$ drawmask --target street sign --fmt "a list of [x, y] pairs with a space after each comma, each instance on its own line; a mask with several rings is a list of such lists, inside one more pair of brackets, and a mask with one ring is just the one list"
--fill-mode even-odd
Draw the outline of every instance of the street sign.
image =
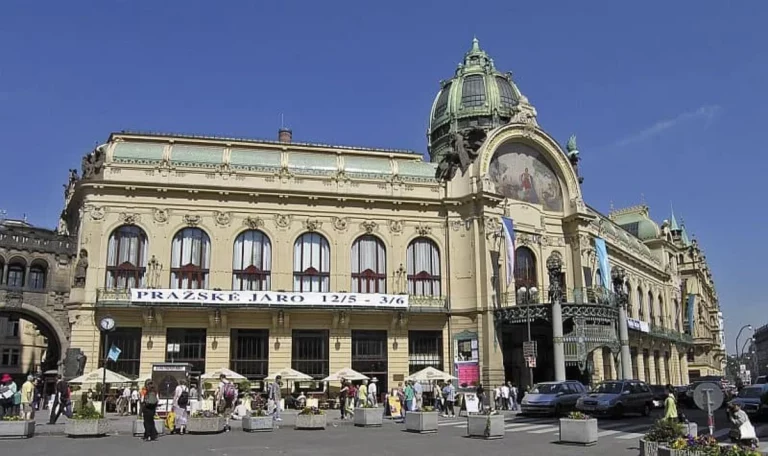
[[693, 397], [695, 405], [702, 410], [706, 410], [708, 415], [708, 424], [710, 435], [714, 434], [715, 425], [713, 412], [721, 407], [724, 400], [724, 395], [718, 384], [705, 382], [698, 385], [693, 392]]
[[527, 341], [523, 342], [523, 353], [524, 357], [531, 357], [536, 358], [537, 354], [537, 349], [536, 342], [534, 341]]
[[536, 368], [536, 358], [534, 357], [526, 357], [527, 365], [530, 368]]

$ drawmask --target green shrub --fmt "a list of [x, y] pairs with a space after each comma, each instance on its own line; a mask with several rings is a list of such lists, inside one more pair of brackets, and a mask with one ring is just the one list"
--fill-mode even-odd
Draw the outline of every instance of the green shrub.
[[645, 436], [645, 440], [656, 442], [673, 442], [679, 438], [685, 438], [685, 431], [683, 425], [677, 421], [665, 419], [660, 419], [654, 423]]

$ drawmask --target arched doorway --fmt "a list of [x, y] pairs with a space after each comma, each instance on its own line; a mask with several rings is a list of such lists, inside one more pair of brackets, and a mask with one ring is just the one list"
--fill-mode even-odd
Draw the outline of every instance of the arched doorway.
[[48, 344], [44, 361], [40, 359], [41, 373], [49, 372], [54, 370], [62, 374], [62, 367], [69, 345], [69, 337], [68, 333], [50, 314], [39, 308], [31, 304], [10, 302], [5, 302], [0, 302], [0, 316], [7, 317], [14, 317], [28, 321], [35, 325], [47, 340]]

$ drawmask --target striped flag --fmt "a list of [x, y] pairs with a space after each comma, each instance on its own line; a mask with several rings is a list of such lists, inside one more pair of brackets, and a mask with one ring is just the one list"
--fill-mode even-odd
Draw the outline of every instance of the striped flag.
[[514, 278], [515, 252], [515, 240], [514, 227], [512, 219], [507, 217], [502, 217], [502, 225], [506, 242], [507, 264], [507, 285], [511, 284]]

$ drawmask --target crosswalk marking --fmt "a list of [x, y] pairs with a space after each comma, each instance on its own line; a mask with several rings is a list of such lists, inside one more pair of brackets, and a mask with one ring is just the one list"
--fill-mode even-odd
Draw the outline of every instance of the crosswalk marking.
[[598, 437], [604, 437], [608, 436], [622, 432], [621, 430], [607, 430], [597, 433]]
[[558, 426], [549, 426], [546, 428], [532, 431], [528, 432], [534, 434], [539, 434], [550, 433], [555, 430], [559, 431]]
[[513, 429], [509, 429], [508, 426], [505, 426], [505, 430], [506, 428], [512, 432], [516, 432], [531, 431], [537, 429], [541, 429], [545, 427], [551, 428], [553, 429], [555, 428], [549, 425], [533, 425], [529, 426], [521, 427]]
[[644, 436], [644, 434], [638, 433], [627, 433], [627, 434], [615, 437], [616, 439], [625, 440], [634, 439], [638, 439]]
[[719, 438], [724, 436], [728, 434], [730, 431], [729, 427], [715, 432], [713, 435], [715, 438]]
[[621, 430], [623, 432], [633, 432], [638, 430], [645, 429], [649, 428], [651, 426], [648, 424], [639, 424], [630, 426], [624, 427], [622, 427]]

